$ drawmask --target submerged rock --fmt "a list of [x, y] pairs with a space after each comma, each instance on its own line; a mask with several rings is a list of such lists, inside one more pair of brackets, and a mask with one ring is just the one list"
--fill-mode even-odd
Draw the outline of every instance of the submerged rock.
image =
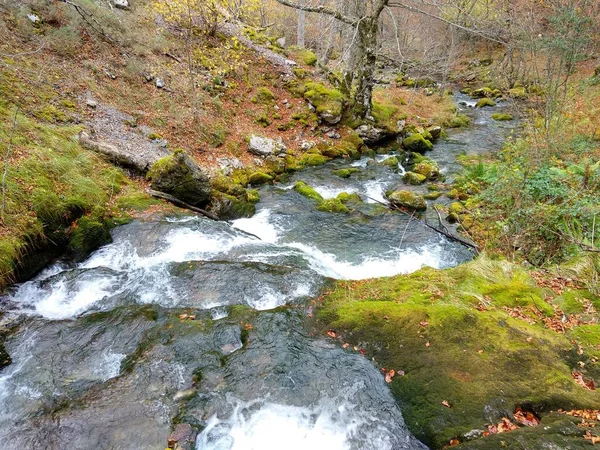
[[395, 206], [402, 207], [412, 210], [419, 211], [423, 211], [427, 209], [427, 204], [423, 196], [414, 193], [410, 191], [402, 190], [398, 191], [395, 191], [387, 195], [388, 200]]
[[182, 151], [177, 151], [171, 155], [161, 159], [152, 165], [147, 176], [151, 181], [153, 189], [169, 194], [191, 205], [195, 206], [205, 204], [209, 201], [211, 195], [212, 187], [208, 176], [187, 154]]

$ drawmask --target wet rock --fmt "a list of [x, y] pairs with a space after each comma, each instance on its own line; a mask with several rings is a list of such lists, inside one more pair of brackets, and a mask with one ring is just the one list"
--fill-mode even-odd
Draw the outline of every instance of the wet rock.
[[270, 175], [263, 172], [258, 171], [253, 173], [249, 176], [249, 184], [254, 185], [260, 185], [264, 184], [269, 183], [273, 181], [273, 177]]
[[168, 436], [168, 448], [174, 449], [185, 450], [193, 450], [195, 447], [195, 443], [197, 432], [193, 429], [191, 425], [187, 423], [183, 423], [176, 426], [174, 431]]
[[263, 157], [272, 156], [276, 156], [285, 155], [287, 151], [286, 147], [281, 139], [275, 140], [263, 137], [256, 135], [252, 135], [248, 143], [248, 150], [251, 154]]
[[402, 144], [407, 151], [412, 152], [420, 153], [424, 153], [433, 149], [433, 144], [422, 135], [418, 133], [416, 133], [403, 140]]
[[476, 108], [492, 107], [497, 105], [496, 104], [495, 101], [490, 98], [481, 98], [476, 104]]
[[159, 191], [172, 195], [181, 200], [194, 206], [206, 204], [210, 198], [212, 189], [210, 181], [207, 175], [187, 154], [182, 151], [177, 151], [171, 155], [161, 159], [152, 165], [148, 173], [148, 177], [152, 182], [152, 188]]
[[426, 176], [418, 173], [412, 172], [407, 172], [403, 177], [403, 181], [408, 184], [413, 185], [419, 185], [425, 182], [427, 178], [426, 177]]
[[363, 124], [356, 129], [357, 134], [361, 137], [366, 144], [371, 144], [376, 143], [388, 137], [389, 137], [389, 133], [385, 130], [381, 128], [378, 128], [373, 125], [369, 124]]
[[427, 180], [433, 180], [439, 178], [440, 174], [439, 168], [435, 162], [428, 160], [416, 164], [412, 171], [418, 174], [425, 176]]
[[433, 140], [434, 140], [438, 139], [441, 135], [442, 131], [442, 127], [440, 126], [431, 126], [427, 128], [427, 130], [430, 134]]
[[414, 193], [410, 191], [401, 190], [399, 191], [395, 191], [387, 195], [388, 200], [395, 206], [406, 208], [412, 210], [419, 211], [423, 211], [428, 208], [426, 202], [422, 196]]
[[176, 393], [173, 398], [174, 401], [187, 400], [194, 397], [195, 396], [197, 392], [196, 388], [190, 388], [188, 389], [183, 390], [176, 392]]

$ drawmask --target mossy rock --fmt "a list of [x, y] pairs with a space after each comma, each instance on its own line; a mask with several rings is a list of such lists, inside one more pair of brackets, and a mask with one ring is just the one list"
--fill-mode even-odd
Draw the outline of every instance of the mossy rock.
[[427, 151], [431, 151], [433, 148], [433, 144], [429, 141], [425, 139], [420, 133], [415, 133], [410, 136], [404, 139], [402, 143], [405, 149], [410, 152], [423, 153]]
[[425, 176], [427, 180], [434, 180], [440, 177], [440, 173], [439, 168], [435, 162], [430, 160], [426, 160], [428, 161], [423, 161], [417, 164], [413, 167], [412, 172]]
[[314, 66], [318, 60], [316, 54], [312, 50], [305, 48], [293, 48], [294, 53], [294, 57], [306, 65], [310, 66]]
[[209, 205], [208, 206], [208, 210], [222, 220], [234, 220], [239, 218], [250, 217], [254, 215], [256, 211], [255, 205], [249, 201], [248, 196], [242, 197], [242, 198], [217, 191], [214, 191]]
[[342, 116], [344, 102], [344, 98], [341, 92], [335, 89], [330, 89], [320, 83], [312, 82], [306, 84], [305, 87], [304, 98], [310, 102], [314, 107], [318, 116], [324, 121], [330, 124], [336, 124], [341, 120]]
[[422, 184], [427, 180], [426, 176], [418, 173], [412, 172], [406, 172], [403, 177], [403, 181], [408, 184], [413, 185], [418, 185]]
[[[489, 423], [499, 423], [503, 417], [511, 417], [516, 406], [525, 405], [537, 415], [552, 423], [550, 410], [600, 408], [600, 392], [583, 389], [571, 377], [572, 366], [569, 355], [573, 347], [568, 336], [515, 317], [503, 308], [517, 308], [527, 317], [552, 317], [555, 311], [544, 299], [548, 292], [538, 287], [529, 273], [517, 265], [480, 258], [475, 261], [442, 271], [426, 268], [412, 274], [368, 281], [358, 285], [340, 281], [325, 298], [324, 305], [316, 314], [324, 330], [334, 330], [343, 342], [360, 346], [369, 358], [374, 358], [379, 366], [403, 371], [404, 375], [394, 377], [390, 385], [393, 394], [402, 406], [404, 418], [410, 430], [427, 445], [434, 449], [444, 448], [453, 438], [463, 442], [477, 430], [484, 431]], [[502, 444], [500, 434], [491, 444], [486, 438], [466, 444], [465, 448], [547, 448]], [[532, 432], [531, 443], [548, 428], [541, 426], [507, 433], [506, 439]], [[577, 427], [569, 426], [569, 433], [574, 433]], [[444, 407], [443, 400], [451, 407]], [[560, 420], [572, 420], [563, 416]]]
[[372, 115], [375, 120], [374, 128], [384, 129], [388, 134], [395, 135], [401, 131], [398, 126], [398, 122], [407, 118], [406, 114], [402, 113], [398, 106], [391, 104], [377, 102], [373, 102], [372, 109]]
[[511, 114], [505, 113], [495, 113], [493, 114], [492, 115], [492, 119], [498, 121], [509, 121], [513, 120], [513, 116]]
[[449, 211], [450, 213], [459, 214], [463, 213], [465, 210], [465, 209], [462, 203], [458, 202], [453, 202], [449, 207]]
[[395, 206], [406, 208], [410, 210], [423, 211], [427, 209], [427, 204], [425, 201], [423, 196], [414, 193], [410, 191], [401, 190], [392, 192], [387, 195], [387, 199]]
[[462, 114], [458, 114], [450, 120], [448, 127], [453, 128], [460, 128], [467, 127], [470, 123], [471, 119], [467, 116]]
[[527, 98], [527, 93], [525, 87], [521, 86], [519, 86], [511, 89], [509, 89], [509, 96], [515, 99], [522, 99]]
[[497, 105], [496, 104], [494, 100], [490, 98], [481, 98], [476, 104], [476, 108], [492, 107]]
[[361, 171], [360, 169], [356, 168], [344, 168], [340, 169], [337, 169], [332, 171], [333, 174], [341, 178], [350, 178], [351, 175], [355, 173], [360, 173]]
[[259, 103], [268, 104], [273, 103], [276, 98], [275, 94], [266, 87], [261, 87], [257, 89], [256, 95], [250, 100], [254, 103]]
[[306, 197], [317, 201], [318, 202], [323, 202], [323, 197], [305, 182], [299, 181], [294, 184], [294, 190], [300, 194]]
[[492, 97], [493, 95], [493, 91], [491, 88], [487, 87], [483, 87], [483, 88], [476, 89], [471, 91], [469, 95], [473, 98], [480, 98], [478, 99]]
[[210, 199], [212, 188], [209, 178], [185, 152], [181, 151], [177, 151], [172, 154], [159, 160], [152, 165], [147, 175], [150, 180], [153, 189], [169, 194], [189, 204], [196, 206], [206, 204]]
[[317, 207], [318, 210], [323, 212], [338, 213], [348, 213], [349, 209], [345, 206], [339, 198], [334, 198], [332, 199], [327, 199], [321, 202]]
[[398, 169], [399, 167], [399, 161], [397, 157], [395, 156], [393, 156], [386, 159], [382, 162], [381, 163], [382, 165], [387, 166], [393, 169]]
[[424, 198], [427, 200], [436, 200], [443, 195], [442, 194], [442, 193], [438, 191], [433, 191], [435, 192], [430, 192], [424, 195]]
[[356, 193], [349, 193], [343, 192], [339, 194], [336, 198], [345, 204], [348, 203], [362, 203], [362, 200], [360, 196]]
[[306, 154], [298, 161], [300, 165], [307, 166], [319, 166], [324, 164], [331, 159], [318, 153], [314, 153], [312, 154]]
[[86, 257], [92, 252], [106, 244], [112, 242], [109, 224], [102, 220], [101, 215], [95, 214], [96, 215], [81, 217], [73, 227], [70, 234], [69, 249], [74, 255], [76, 259], [80, 260]]
[[266, 184], [272, 182], [274, 178], [270, 175], [260, 171], [259, 171], [252, 173], [249, 177], [249, 184], [254, 185], [259, 185]]
[[254, 189], [248, 189], [246, 195], [247, 193], [247, 200], [251, 203], [255, 204], [259, 202], [260, 200], [260, 195], [258, 191]]

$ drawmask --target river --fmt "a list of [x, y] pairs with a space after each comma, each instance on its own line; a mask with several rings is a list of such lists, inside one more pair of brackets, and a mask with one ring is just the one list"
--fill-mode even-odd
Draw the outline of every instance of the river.
[[[380, 206], [385, 190], [403, 187], [401, 167], [392, 168], [380, 163], [390, 155], [383, 154], [351, 163], [362, 171], [345, 180], [332, 175], [331, 170], [351, 164], [340, 160], [295, 174], [289, 183], [263, 187], [256, 216], [227, 223], [186, 215], [137, 221], [113, 230], [113, 243], [101, 248], [81, 263], [58, 262], [30, 281], [15, 287], [4, 300], [6, 316], [20, 324], [5, 344], [14, 362], [0, 372], [0, 434], [5, 449], [164, 449], [174, 424], [191, 424], [201, 430], [195, 440], [195, 448], [227, 450], [279, 449], [344, 450], [425, 449], [405, 427], [401, 412], [376, 365], [352, 349], [344, 349], [325, 336], [312, 336], [305, 319], [312, 314], [312, 301], [333, 280], [355, 280], [414, 272], [424, 265], [439, 268], [455, 266], [474, 257], [467, 248], [450, 241], [411, 217], [385, 210]], [[474, 119], [471, 128], [452, 131], [429, 153], [449, 179], [458, 171], [457, 156], [498, 150], [512, 126], [490, 120], [493, 109], [476, 110], [464, 104], [462, 108]], [[327, 199], [343, 192], [358, 193], [365, 202], [348, 214], [318, 212], [314, 202], [291, 189], [297, 180], [305, 181]]]

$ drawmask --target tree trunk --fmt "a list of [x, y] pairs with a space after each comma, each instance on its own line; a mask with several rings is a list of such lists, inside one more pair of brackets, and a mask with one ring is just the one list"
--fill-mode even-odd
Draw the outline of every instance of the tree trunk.
[[356, 75], [358, 83], [354, 97], [354, 104], [352, 108], [352, 115], [357, 118], [362, 119], [373, 120], [372, 113], [372, 93], [375, 82], [376, 56], [378, 33], [378, 20], [373, 18], [367, 18], [359, 23], [357, 33], [357, 42], [359, 57], [359, 66]]
[[305, 34], [306, 16], [306, 12], [302, 10], [298, 10], [297, 36], [297, 44], [300, 48], [305, 46]]

